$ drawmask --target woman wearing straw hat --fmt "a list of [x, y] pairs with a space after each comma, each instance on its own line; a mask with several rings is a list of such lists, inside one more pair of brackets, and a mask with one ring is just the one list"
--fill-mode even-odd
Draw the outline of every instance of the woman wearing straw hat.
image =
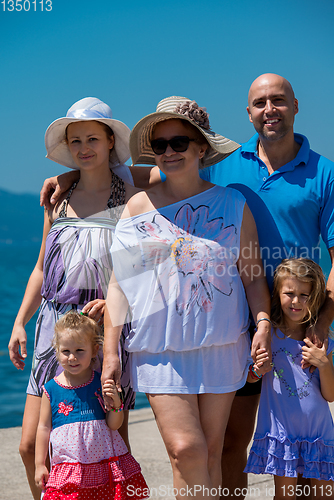
[[[59, 317], [71, 309], [81, 310], [98, 321], [102, 317], [107, 289], [112, 267], [110, 250], [114, 229], [128, 197], [134, 192], [128, 167], [124, 163], [129, 157], [129, 139], [130, 131], [124, 123], [113, 119], [110, 107], [97, 98], [85, 98], [75, 103], [68, 111], [66, 117], [58, 119], [49, 126], [45, 135], [45, 140], [48, 158], [70, 168], [80, 170], [80, 179], [65, 193], [52, 210], [46, 211], [42, 245], [37, 264], [30, 277], [22, 303], [15, 322], [9, 345], [10, 359], [19, 370], [24, 368], [26, 355], [26, 337], [25, 326], [40, 305], [37, 322], [33, 364], [28, 387], [20, 448], [32, 494], [35, 499], [40, 498], [40, 491], [34, 483], [34, 449], [43, 385], [61, 371], [52, 344], [54, 326]], [[125, 373], [121, 382], [125, 388], [125, 408], [130, 409], [134, 404], [134, 394], [129, 384], [129, 376]], [[122, 433], [127, 442], [127, 420]]]
[[130, 147], [133, 163], [157, 165], [166, 177], [166, 181], [145, 192], [138, 193], [130, 199], [117, 226], [112, 249], [114, 269], [108, 293], [105, 315], [105, 338], [102, 380], [113, 379], [119, 384], [121, 371], [117, 348], [126, 309], [131, 306], [132, 328], [126, 340], [126, 349], [130, 352], [131, 380], [135, 391], [146, 392], [172, 464], [176, 497], [182, 498], [186, 493], [200, 497], [216, 496], [221, 480], [221, 455], [225, 429], [235, 391], [244, 385], [251, 362], [250, 353], [248, 303], [258, 327], [252, 349], [269, 344], [270, 322], [269, 318], [270, 300], [260, 258], [249, 251], [257, 246], [257, 233], [255, 223], [242, 195], [233, 189], [215, 186], [199, 178], [199, 168], [217, 163], [237, 148], [237, 144], [211, 131], [207, 113], [194, 102], [182, 97], [169, 97], [160, 102], [156, 112], [145, 117], [136, 124], [130, 136]]

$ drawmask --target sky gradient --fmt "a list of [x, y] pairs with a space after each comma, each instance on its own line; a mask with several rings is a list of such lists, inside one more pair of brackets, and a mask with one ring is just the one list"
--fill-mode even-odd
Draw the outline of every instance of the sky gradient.
[[209, 112], [212, 130], [239, 142], [246, 142], [254, 132], [246, 113], [248, 89], [252, 81], [262, 73], [271, 72], [281, 74], [291, 82], [299, 102], [299, 112], [296, 117], [295, 130], [307, 136], [313, 149], [334, 161], [333, 132], [334, 101], [331, 97], [334, 84], [334, 0], [281, 0], [277, 2], [266, 0], [168, 1], [170, 2], [141, 1], [116, 2], [112, 0], [52, 0], [52, 11], [40, 13], [38, 1], [34, 12], [32, 1], [30, 11], [10, 12], [0, 2], [0, 69], [1, 111], [0, 115], [1, 159], [0, 188], [15, 192], [38, 193], [45, 177], [65, 171], [63, 167], [45, 158], [44, 133], [50, 123], [63, 115], [75, 101], [88, 96], [98, 97], [110, 105], [114, 118], [122, 120], [131, 128], [143, 116], [154, 111], [159, 100], [170, 95], [181, 95], [195, 100]]

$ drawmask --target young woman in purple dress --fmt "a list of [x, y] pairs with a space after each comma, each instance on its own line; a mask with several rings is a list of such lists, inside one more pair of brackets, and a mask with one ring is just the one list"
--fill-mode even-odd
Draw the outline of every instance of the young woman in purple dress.
[[[125, 124], [112, 118], [111, 108], [97, 98], [85, 98], [75, 103], [69, 110], [66, 117], [56, 120], [48, 127], [45, 137], [48, 158], [63, 165], [80, 171], [80, 176], [62, 196], [54, 207], [45, 212], [43, 238], [38, 261], [30, 277], [22, 303], [16, 318], [9, 344], [10, 358], [17, 369], [23, 370], [27, 355], [25, 326], [39, 307], [39, 313], [37, 321], [33, 362], [28, 388], [22, 427], [20, 450], [33, 496], [35, 500], [39, 499], [41, 491], [34, 483], [35, 439], [41, 403], [42, 388], [47, 381], [58, 375], [61, 370], [52, 345], [52, 340], [55, 324], [60, 317], [71, 309], [82, 311], [98, 321], [102, 319], [108, 284], [112, 269], [110, 250], [115, 226], [121, 214], [124, 204], [134, 191], [131, 174], [125, 163], [130, 155], [128, 143], [130, 131]], [[123, 385], [125, 389], [125, 409], [133, 408], [134, 396], [125, 370]], [[127, 411], [121, 432], [127, 444]], [[127, 361], [123, 350], [123, 371]], [[101, 371], [101, 360], [94, 368]]]

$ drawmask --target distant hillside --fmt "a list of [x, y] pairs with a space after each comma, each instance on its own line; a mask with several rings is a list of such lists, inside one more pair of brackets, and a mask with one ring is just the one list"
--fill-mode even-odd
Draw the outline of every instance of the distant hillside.
[[43, 214], [44, 210], [39, 205], [39, 195], [19, 194], [13, 193], [0, 189], [0, 245], [7, 244], [27, 244], [40, 242], [42, 237], [43, 223]]

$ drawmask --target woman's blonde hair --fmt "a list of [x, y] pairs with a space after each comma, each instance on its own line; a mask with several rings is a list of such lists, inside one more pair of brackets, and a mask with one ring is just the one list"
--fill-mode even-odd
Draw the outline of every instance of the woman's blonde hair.
[[62, 334], [66, 329], [69, 333], [70, 337], [79, 341], [86, 340], [91, 343], [92, 349], [97, 345], [101, 346], [103, 343], [103, 338], [101, 329], [95, 321], [87, 316], [76, 311], [70, 311], [63, 316], [56, 322], [54, 331], [53, 342], [52, 344], [58, 357], [59, 354], [60, 340]]
[[318, 319], [318, 313], [326, 298], [326, 283], [324, 275], [320, 266], [311, 259], [299, 258], [292, 258], [290, 259], [284, 259], [276, 268], [274, 276], [272, 302], [271, 319], [274, 326], [278, 328], [284, 327], [284, 317], [280, 301], [280, 293], [283, 280], [290, 277], [294, 277], [303, 282], [311, 284], [311, 291], [307, 301], [308, 315], [301, 321], [307, 327], [315, 325]]

